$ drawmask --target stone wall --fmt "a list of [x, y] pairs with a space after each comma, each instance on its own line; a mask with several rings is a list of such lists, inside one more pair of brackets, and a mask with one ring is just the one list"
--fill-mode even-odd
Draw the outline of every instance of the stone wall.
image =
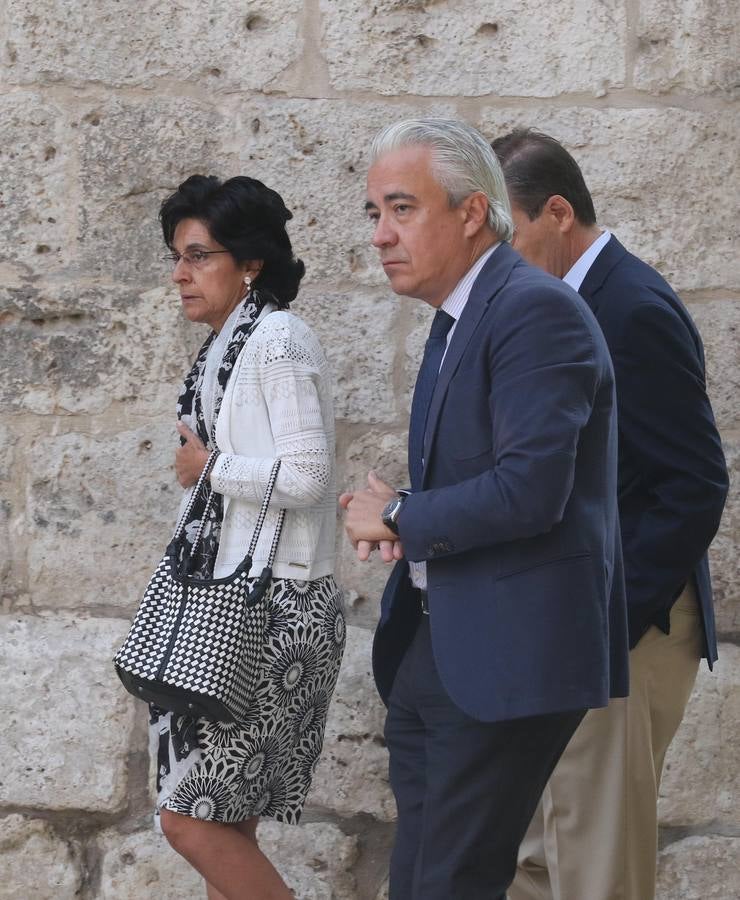
[[[203, 895], [198, 878], [149, 830], [151, 802], [144, 715], [117, 684], [110, 662], [173, 519], [178, 492], [172, 472], [174, 401], [179, 378], [202, 336], [182, 321], [162, 264], [156, 214], [161, 199], [193, 171], [253, 175], [278, 188], [296, 213], [290, 231], [308, 272], [297, 309], [318, 329], [335, 368], [340, 484], [359, 485], [370, 465], [401, 482], [410, 391], [428, 318], [421, 304], [393, 297], [378, 266], [361, 209], [368, 140], [380, 125], [412, 114], [433, 113], [464, 117], [492, 138], [516, 124], [533, 124], [563, 140], [581, 161], [603, 223], [663, 272], [683, 295], [705, 336], [712, 398], [733, 471], [740, 467], [739, 357], [740, 275], [737, 252], [737, 35], [733, 0], [554, 0], [258, 0], [119, 3], [115, 0], [3, 0], [0, 4], [0, 209], [0, 534], [1, 636], [0, 899], [188, 900]], [[394, 818], [381, 733], [383, 712], [370, 681], [369, 647], [385, 570], [357, 565], [340, 535], [340, 577], [348, 593], [350, 642], [303, 828], [262, 827], [263, 838], [301, 900], [380, 899]], [[740, 503], [734, 493], [712, 552], [722, 657], [714, 675], [702, 668], [684, 724], [670, 752], [661, 796], [660, 900], [727, 900], [740, 894], [740, 614], [738, 606]]]

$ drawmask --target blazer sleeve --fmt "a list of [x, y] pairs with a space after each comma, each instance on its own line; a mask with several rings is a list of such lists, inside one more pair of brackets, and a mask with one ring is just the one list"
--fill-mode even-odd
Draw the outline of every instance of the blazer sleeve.
[[629, 607], [659, 608], [678, 595], [708, 547], [717, 530], [728, 489], [728, 476], [721, 444], [705, 387], [703, 363], [694, 338], [676, 312], [662, 303], [643, 303], [633, 310], [612, 348], [617, 388], [621, 452], [629, 459], [632, 472], [652, 495], [649, 502], [633, 512], [627, 498], [622, 505], [624, 560]]
[[[415, 561], [452, 554], [545, 533], [561, 520], [573, 486], [578, 437], [590, 418], [599, 382], [610, 366], [605, 351], [596, 358], [593, 334], [575, 297], [568, 296], [560, 286], [541, 286], [535, 295], [518, 292], [497, 299], [495, 315], [489, 326], [490, 350], [478, 363], [489, 371], [464, 372], [471, 380], [469, 391], [488, 390], [492, 454], [492, 466], [481, 474], [442, 487], [425, 490], [408, 496], [398, 520], [399, 532], [407, 558]], [[442, 416], [470, 416], [470, 409], [443, 409]], [[446, 448], [437, 442], [433, 452], [444, 454]]]
[[[269, 457], [255, 457], [223, 453], [218, 458], [211, 475], [212, 489], [227, 496], [258, 504], [262, 502], [272, 466], [278, 456], [281, 460], [281, 466], [273, 493], [274, 503], [285, 508], [298, 508], [316, 505], [323, 499], [330, 485], [333, 461], [331, 457], [326, 424], [323, 419], [321, 396], [321, 360], [317, 358], [317, 346], [308, 346], [294, 326], [287, 323], [270, 329], [257, 347], [256, 373], [252, 379], [251, 388], [260, 394], [268, 413], [275, 454]], [[240, 421], [238, 412], [231, 411], [236, 417], [236, 427], [246, 427], [248, 423]]]

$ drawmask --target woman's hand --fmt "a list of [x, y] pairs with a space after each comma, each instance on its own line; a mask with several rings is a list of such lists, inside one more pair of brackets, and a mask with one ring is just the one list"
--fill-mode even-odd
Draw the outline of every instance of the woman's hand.
[[186, 442], [175, 452], [175, 471], [180, 485], [184, 488], [188, 488], [196, 483], [210, 455], [208, 450], [197, 435], [181, 422], [177, 422], [177, 430]]

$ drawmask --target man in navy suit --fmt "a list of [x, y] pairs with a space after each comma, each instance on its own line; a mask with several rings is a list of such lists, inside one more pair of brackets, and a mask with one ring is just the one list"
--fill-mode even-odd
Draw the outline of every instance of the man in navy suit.
[[506, 243], [513, 230], [505, 184], [494, 154], [479, 132], [458, 121], [429, 119], [402, 122], [382, 130], [371, 146], [366, 209], [374, 226], [373, 241], [395, 293], [420, 299], [436, 309], [415, 388], [409, 427], [410, 493], [400, 495], [371, 472], [368, 489], [342, 495], [347, 530], [362, 559], [377, 545], [385, 559], [398, 559], [384, 593], [373, 654], [375, 680], [388, 709], [386, 728], [391, 783], [399, 811], [390, 875], [391, 900], [502, 900], [515, 874], [518, 848], [548, 777], [587, 708], [605, 706], [610, 698], [627, 692], [626, 617], [616, 498], [616, 414], [613, 373], [604, 339], [588, 307], [572, 289], [528, 264]]
[[507, 180], [515, 226], [513, 245], [524, 257], [577, 289], [593, 311], [603, 331], [613, 359], [617, 389], [619, 436], [619, 504], [630, 634], [630, 696], [588, 713], [551, 777], [520, 853], [520, 864], [511, 900], [652, 900], [655, 890], [657, 842], [657, 797], [665, 753], [681, 721], [703, 655], [711, 668], [717, 654], [707, 549], [718, 527], [729, 483], [721, 445], [706, 391], [702, 342], [688, 312], [663, 278], [597, 225], [593, 203], [578, 165], [561, 145], [549, 136], [523, 128], [493, 142]]

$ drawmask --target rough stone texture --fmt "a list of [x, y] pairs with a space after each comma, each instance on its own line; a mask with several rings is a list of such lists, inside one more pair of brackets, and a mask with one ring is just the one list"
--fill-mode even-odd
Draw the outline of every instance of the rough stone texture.
[[393, 294], [366, 291], [336, 292], [326, 293], [314, 289], [304, 291], [295, 308], [316, 330], [332, 367], [336, 418], [353, 423], [390, 423], [396, 418], [396, 410], [392, 379], [392, 371], [395, 351], [393, 332], [399, 303]]
[[664, 92], [674, 89], [736, 95], [740, 80], [738, 61], [740, 46], [737, 27], [737, 7], [733, 0], [714, 0], [710, 3], [693, 0], [640, 0], [636, 35], [638, 44], [633, 83], [639, 88], [659, 92]]
[[101, 855], [99, 900], [142, 900], [142, 898], [155, 897], [159, 900], [200, 900], [204, 895], [203, 879], [169, 845], [163, 835], [150, 829], [122, 836], [114, 830], [105, 832], [100, 836], [98, 844]]
[[347, 636], [347, 645], [339, 680], [329, 714], [325, 738], [325, 750], [318, 767], [308, 801], [312, 805], [320, 806], [345, 816], [361, 811], [382, 820], [391, 820], [395, 814], [395, 805], [388, 783], [387, 756], [383, 734], [385, 711], [374, 687], [370, 656], [372, 636], [368, 630], [349, 626]]
[[[359, 90], [386, 94], [451, 95], [554, 96], [566, 91], [586, 91], [598, 96], [624, 82], [624, 5], [617, 0], [587, 6], [572, 0], [563, 3], [538, 6], [536, 15], [522, 15], [522, 5], [510, 0], [441, 0], [382, 0], [371, 4], [358, 0], [321, 0], [320, 6], [324, 17], [325, 52], [332, 86], [340, 91]], [[358, 33], [365, 45], [359, 54], [355, 48]], [[536, 66], [530, 56], [535, 46], [538, 52]]]
[[357, 885], [351, 870], [358, 857], [356, 837], [346, 835], [335, 825], [327, 823], [308, 823], [299, 827], [283, 826], [269, 820], [265, 820], [259, 825], [258, 836], [261, 848], [276, 865], [288, 885], [301, 900], [355, 900]]
[[102, 413], [115, 401], [126, 401], [130, 413], [175, 415], [176, 385], [188, 370], [195, 329], [184, 327], [178, 295], [160, 288], [141, 294], [126, 288], [88, 286], [74, 287], [61, 283], [38, 285], [30, 281], [18, 289], [0, 289], [0, 314], [10, 326], [0, 331], [0, 403], [7, 409], [41, 414]]
[[730, 900], [740, 895], [740, 837], [697, 836], [687, 838], [670, 845], [659, 854], [658, 878], [656, 900]]
[[736, 300], [717, 300], [703, 303], [689, 304], [689, 310], [702, 336], [705, 351], [708, 389], [718, 427], [722, 431], [728, 431], [740, 425], [740, 405], [737, 400], [740, 395], [740, 303]]
[[[709, 386], [735, 483], [711, 554], [722, 654], [716, 675], [702, 674], [669, 758], [661, 804], [665, 841], [699, 833], [667, 846], [661, 857], [661, 900], [721, 897], [740, 893], [732, 860], [740, 832], [737, 750], [740, 615], [738, 357], [740, 266], [737, 254], [737, 48], [731, 0], [606, 0], [602, 3], [516, 4], [511, 0], [247, 0], [240, 4], [123, 4], [114, 0], [7, 0], [0, 16], [0, 211], [0, 679], [6, 753], [0, 788], [0, 843], [13, 835], [2, 865], [28, 881], [17, 897], [142, 898], [202, 898], [200, 879], [144, 825], [150, 818], [145, 719], [116, 682], [109, 661], [174, 522], [179, 492], [172, 470], [174, 405], [180, 381], [205, 333], [183, 321], [167, 267], [156, 213], [163, 198], [191, 173], [249, 174], [280, 190], [292, 211], [291, 238], [308, 271], [295, 309], [318, 330], [335, 372], [339, 487], [361, 485], [372, 466], [395, 485], [406, 483], [405, 444], [412, 389], [431, 315], [425, 305], [393, 296], [378, 261], [363, 203], [369, 144], [378, 127], [417, 114], [462, 117], [493, 137], [519, 124], [532, 124], [561, 138], [581, 163], [603, 223], [682, 291], [706, 341]], [[351, 625], [346, 658], [329, 723], [324, 753], [301, 829], [264, 825], [262, 839], [300, 899], [380, 900], [393, 816], [382, 737], [383, 712], [370, 676], [370, 645], [388, 569], [376, 560], [361, 566], [339, 529], [338, 576], [346, 592]], [[13, 880], [0, 877], [0, 899]]]
[[3, 248], [13, 247], [12, 260], [3, 275], [3, 286], [12, 281], [13, 269], [18, 274], [43, 272], [68, 264], [74, 252], [75, 223], [69, 219], [67, 205], [75, 190], [70, 171], [71, 157], [70, 137], [61, 108], [38, 93], [0, 94], [0, 119], [3, 124], [3, 139], [0, 145], [0, 165], [4, 174], [0, 190], [0, 238]]
[[212, 102], [185, 97], [174, 99], [150, 97], [140, 101], [112, 96], [101, 101], [87, 100], [76, 107], [72, 125], [75, 131], [79, 157], [81, 193], [78, 206], [80, 263], [86, 274], [96, 274], [116, 283], [125, 282], [153, 288], [169, 280], [170, 270], [160, 257], [166, 252], [157, 219], [159, 205], [185, 178], [194, 173], [222, 174], [229, 162], [222, 149], [233, 127]]
[[130, 7], [111, 0], [69, 4], [60, 0], [7, 0], [6, 7], [4, 67], [8, 83], [34, 83], [40, 79], [54, 83], [76, 84], [94, 82], [108, 85], [157, 87], [167, 80], [191, 84], [206, 93], [221, 90], [259, 90], [284, 69], [301, 50], [296, 18], [302, 5], [300, 0], [281, 0], [280, 4], [204, 4], [191, 0], [168, 6], [151, 0]]
[[127, 798], [127, 759], [133, 724], [133, 705], [115, 677], [110, 659], [125, 635], [125, 624], [119, 620], [69, 618], [39, 618], [26, 615], [0, 616], [0, 670], [4, 682], [0, 698], [0, 719], [3, 723], [5, 754], [0, 780], [0, 796], [3, 804], [52, 810], [80, 810], [115, 813], [125, 806]]
[[[612, 229], [625, 246], [656, 268], [678, 292], [740, 284], [740, 261], [732, 249], [740, 236], [740, 224], [732, 211], [734, 194], [726, 188], [737, 179], [737, 161], [740, 142], [732, 117], [690, 110], [668, 109], [619, 109], [558, 108], [544, 107], [521, 109], [485, 109], [476, 124], [491, 140], [518, 126], [532, 126], [561, 140], [578, 162], [591, 191], [600, 223]], [[708, 242], [706, 211], [711, 210], [711, 219], [724, 223]], [[701, 211], [694, 214], [688, 212], [686, 190], [701, 201]]]
[[0, 820], [0, 900], [72, 900], [78, 896], [82, 881], [78, 853], [59, 837], [49, 825], [40, 820], [27, 819], [19, 815], [10, 815]]
[[660, 823], [665, 826], [680, 825], [690, 821], [696, 825], [713, 823], [734, 824], [740, 802], [740, 745], [728, 736], [737, 735], [740, 725], [740, 648], [727, 644], [720, 644], [719, 659], [712, 674], [702, 665], [681, 726], [667, 754], [659, 804]]
[[[342, 463], [338, 475], [340, 489], [348, 491], [364, 487], [367, 483], [367, 474], [371, 467], [388, 483], [397, 488], [409, 486], [406, 459], [407, 437], [405, 428], [398, 432], [370, 431], [351, 443], [342, 454]], [[348, 617], [351, 622], [374, 629], [379, 616], [380, 598], [392, 567], [381, 562], [379, 555], [375, 554], [369, 563], [359, 562], [353, 548], [340, 529], [338, 536], [338, 575], [347, 593]]]
[[[295, 251], [307, 265], [306, 284], [329, 279], [351, 285], [352, 293], [365, 284], [382, 285], [387, 292], [387, 280], [377, 260], [377, 251], [370, 246], [371, 226], [364, 211], [366, 174], [369, 144], [375, 133], [392, 118], [402, 119], [419, 113], [418, 105], [410, 102], [396, 103], [390, 111], [385, 105], [370, 101], [316, 100], [309, 104], [304, 101], [271, 99], [253, 102], [237, 111], [229, 123], [232, 138], [225, 146], [234, 153], [236, 169], [271, 184], [281, 185], [281, 192], [294, 215], [290, 228]], [[436, 115], [451, 115], [455, 109], [449, 102], [437, 101], [427, 112]]]
[[730, 474], [730, 490], [718, 533], [710, 549], [710, 560], [717, 626], [719, 632], [737, 636], [740, 631], [740, 605], [738, 601], [738, 586], [740, 582], [740, 554], [738, 550], [738, 535], [740, 531], [740, 448], [736, 442], [724, 441], [724, 448]]
[[[352, 900], [356, 895], [352, 868], [357, 858], [357, 838], [345, 835], [333, 824], [315, 822], [297, 826], [283, 826], [265, 819], [260, 825], [258, 837], [263, 852], [276, 863], [283, 877], [300, 900]], [[100, 889], [97, 896], [102, 900], [139, 900], [146, 897], [156, 897], [160, 900], [200, 900], [204, 895], [203, 880], [182, 858], [171, 849], [162, 835], [146, 830], [122, 836], [115, 831], [109, 831], [100, 836], [99, 845], [102, 856]]]
[[387, 881], [377, 893], [376, 900], [388, 900], [389, 896], [389, 885]]
[[168, 536], [173, 530], [180, 493], [171, 465], [177, 438], [173, 424], [159, 418], [144, 426], [111, 434], [107, 428], [96, 434], [69, 434], [39, 438], [31, 446], [28, 453], [32, 475], [28, 489], [30, 590], [38, 603], [58, 608], [73, 606], [134, 608], [165, 548]]

